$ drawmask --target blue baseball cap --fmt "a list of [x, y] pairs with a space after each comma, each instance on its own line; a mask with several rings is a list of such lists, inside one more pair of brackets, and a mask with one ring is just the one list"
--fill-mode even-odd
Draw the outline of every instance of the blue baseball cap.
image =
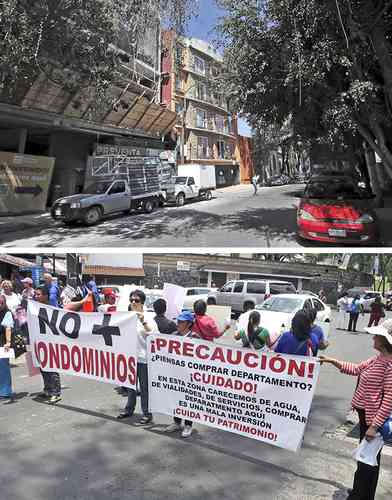
[[183, 310], [177, 318], [177, 321], [182, 321], [193, 322], [194, 320], [194, 315], [191, 311], [185, 310], [184, 312]]

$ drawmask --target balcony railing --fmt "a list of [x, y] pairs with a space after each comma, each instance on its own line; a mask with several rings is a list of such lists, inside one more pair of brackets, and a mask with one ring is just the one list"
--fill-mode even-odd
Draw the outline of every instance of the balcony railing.
[[193, 99], [212, 105], [223, 109], [227, 111], [228, 110], [226, 101], [222, 98], [216, 97], [213, 96], [208, 94], [206, 95], [202, 95], [198, 94], [198, 92], [194, 90], [194, 91], [189, 93], [189, 98]]
[[193, 128], [197, 128], [210, 131], [219, 134], [233, 135], [233, 130], [226, 124], [222, 126], [217, 124], [214, 120], [209, 120], [211, 119], [204, 120], [196, 118], [197, 119], [187, 119], [187, 126]]
[[188, 144], [188, 160], [204, 159], [207, 160], [233, 160], [234, 156], [229, 149], [224, 151], [214, 155], [214, 148], [208, 147], [207, 150], [204, 147], [191, 145]]

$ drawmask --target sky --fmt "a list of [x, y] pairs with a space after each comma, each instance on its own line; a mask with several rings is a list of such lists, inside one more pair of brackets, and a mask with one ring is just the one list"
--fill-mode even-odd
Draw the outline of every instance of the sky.
[[[221, 9], [217, 7], [215, 0], [198, 0], [199, 6], [198, 17], [191, 20], [188, 27], [188, 36], [199, 38], [204, 40], [213, 41], [216, 37], [216, 33], [213, 32], [214, 27], [218, 22], [219, 18], [224, 13]], [[251, 130], [247, 123], [241, 119], [239, 121], [239, 133], [246, 136], [251, 136]]]

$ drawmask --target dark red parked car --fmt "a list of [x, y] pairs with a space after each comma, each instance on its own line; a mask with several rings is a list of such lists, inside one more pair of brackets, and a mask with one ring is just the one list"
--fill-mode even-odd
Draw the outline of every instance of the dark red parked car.
[[351, 178], [346, 176], [317, 176], [309, 180], [300, 202], [297, 215], [298, 235], [302, 238], [322, 242], [358, 245], [363, 245], [379, 242], [379, 231], [376, 214], [372, 207], [374, 197], [367, 189]]

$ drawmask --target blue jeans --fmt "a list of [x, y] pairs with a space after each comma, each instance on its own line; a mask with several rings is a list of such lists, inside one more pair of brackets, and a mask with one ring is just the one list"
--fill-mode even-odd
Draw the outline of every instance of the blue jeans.
[[[141, 397], [141, 404], [143, 415], [147, 417], [151, 417], [153, 415], [149, 412], [148, 403], [148, 375], [147, 364], [137, 362], [137, 377], [139, 382]], [[128, 399], [127, 404], [124, 411], [129, 414], [133, 414], [135, 410], [136, 404], [136, 396], [137, 398], [136, 390], [132, 389], [128, 389]]]
[[8, 358], [0, 358], [0, 397], [11, 397], [12, 393], [12, 384], [10, 366]]

